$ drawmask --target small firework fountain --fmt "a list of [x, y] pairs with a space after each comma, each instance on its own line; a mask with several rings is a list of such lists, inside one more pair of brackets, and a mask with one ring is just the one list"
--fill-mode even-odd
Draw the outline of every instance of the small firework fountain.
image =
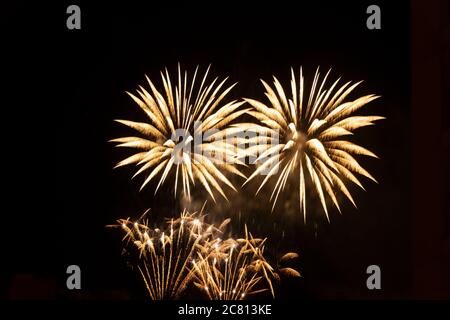
[[[280, 279], [279, 275], [275, 272], [273, 268], [264, 257], [264, 250], [266, 239], [254, 238], [245, 225], [245, 238], [236, 239], [230, 238], [224, 241], [217, 239], [207, 243], [197, 254], [198, 258], [192, 262], [194, 269], [195, 285], [204, 291], [211, 300], [243, 300], [248, 296], [269, 290], [274, 298], [275, 296], [274, 288], [271, 281]], [[289, 268], [281, 268], [280, 272], [292, 276], [301, 276], [296, 270]], [[289, 253], [284, 256], [293, 258], [299, 256], [294, 253]], [[287, 270], [293, 270], [289, 274]]]
[[149, 294], [152, 300], [173, 299], [178, 297], [190, 281], [193, 275], [189, 263], [198, 250], [198, 246], [217, 234], [221, 234], [222, 230], [230, 220], [226, 220], [217, 228], [202, 221], [204, 217], [201, 213], [189, 213], [184, 211], [178, 219], [167, 221], [162, 228], [150, 228], [145, 215], [138, 222], [133, 222], [128, 219], [119, 219], [114, 227], [121, 227], [125, 233], [123, 240], [126, 245], [131, 245], [138, 253], [138, 268], [142, 276]]

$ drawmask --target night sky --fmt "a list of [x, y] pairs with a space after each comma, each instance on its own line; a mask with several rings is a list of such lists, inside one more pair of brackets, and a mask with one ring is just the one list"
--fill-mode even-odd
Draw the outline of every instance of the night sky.
[[[365, 106], [359, 113], [380, 115], [387, 118], [370, 127], [359, 129], [351, 139], [379, 155], [380, 160], [359, 156], [360, 162], [380, 183], [361, 178], [367, 192], [351, 187], [358, 209], [343, 198], [342, 215], [331, 209], [331, 223], [327, 222], [316, 200], [311, 199], [310, 217], [305, 225], [293, 202], [296, 196], [295, 181], [284, 193], [276, 210], [270, 214], [269, 189], [257, 197], [253, 196], [258, 184], [254, 182], [243, 188], [226, 203], [219, 198], [217, 205], [200, 190], [194, 194], [201, 203], [208, 198], [206, 207], [212, 217], [232, 217], [232, 232], [238, 232], [246, 222], [256, 236], [269, 238], [267, 246], [271, 256], [276, 256], [283, 252], [296, 251], [301, 255], [295, 266], [302, 274], [303, 278], [284, 281], [277, 292], [280, 299], [362, 299], [408, 298], [411, 293], [411, 272], [410, 111], [409, 3], [405, 1], [377, 2], [382, 9], [382, 30], [366, 29], [366, 8], [374, 1], [362, 1], [357, 4], [315, 1], [294, 6], [279, 1], [269, 4], [257, 3], [245, 6], [241, 3], [205, 7], [198, 4], [119, 4], [78, 2], [82, 12], [82, 30], [67, 30], [65, 9], [70, 3], [58, 4], [39, 15], [25, 4], [13, 6], [6, 21], [15, 29], [15, 35], [6, 37], [14, 51], [7, 52], [8, 93], [5, 101], [9, 114], [5, 121], [16, 123], [14, 137], [6, 139], [9, 156], [21, 169], [8, 181], [10, 189], [19, 192], [7, 200], [12, 202], [15, 212], [5, 213], [9, 230], [4, 240], [15, 244], [6, 249], [10, 259], [5, 267], [2, 295], [8, 296], [16, 273], [30, 273], [54, 291], [56, 297], [83, 299], [146, 299], [146, 292], [138, 274], [130, 269], [121, 253], [121, 232], [104, 227], [123, 217], [137, 217], [148, 208], [164, 216], [174, 216], [180, 207], [179, 201], [173, 198], [171, 184], [166, 184], [153, 196], [154, 184], [139, 193], [141, 179], [131, 180], [132, 167], [113, 169], [114, 165], [130, 153], [115, 148], [106, 141], [132, 132], [112, 121], [118, 118], [145, 122], [146, 117], [125, 93], [145, 84], [145, 73], [160, 85], [159, 71], [166, 66], [173, 75], [178, 62], [192, 73], [198, 64], [203, 70], [211, 63], [211, 74], [239, 83], [228, 98], [250, 97], [266, 102], [260, 78], [269, 80], [273, 74], [284, 84], [289, 84], [291, 65], [297, 70], [302, 65], [307, 83], [311, 82], [318, 64], [323, 73], [332, 67], [331, 80], [342, 77], [343, 82], [365, 80], [349, 98], [375, 93], [383, 97]], [[81, 266], [83, 290], [76, 293], [65, 291], [65, 269], [70, 263]], [[366, 289], [366, 268], [374, 263], [382, 269], [382, 291]]]

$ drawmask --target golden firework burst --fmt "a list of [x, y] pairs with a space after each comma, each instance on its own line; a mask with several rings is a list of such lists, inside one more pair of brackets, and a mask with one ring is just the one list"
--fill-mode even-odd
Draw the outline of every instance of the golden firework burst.
[[288, 96], [279, 81], [274, 76], [274, 88], [261, 79], [269, 104], [265, 104], [253, 99], [245, 99], [254, 109], [248, 112], [263, 124], [260, 129], [261, 133], [269, 130], [279, 135], [280, 142], [274, 145], [269, 143], [249, 148], [248, 153], [258, 152], [257, 161], [265, 160], [252, 174], [244, 184], [248, 182], [264, 171], [268, 173], [262, 182], [257, 192], [265, 185], [272, 176], [277, 176], [276, 182], [270, 198], [273, 203], [272, 211], [280, 193], [285, 187], [289, 177], [294, 174], [299, 174], [299, 206], [306, 222], [306, 187], [308, 181], [312, 183], [328, 220], [329, 216], [325, 196], [327, 195], [339, 211], [341, 210], [335, 193], [341, 192], [356, 206], [345, 182], [350, 181], [364, 189], [355, 174], [364, 176], [376, 182], [372, 175], [360, 165], [353, 155], [363, 155], [378, 158], [374, 153], [346, 139], [356, 129], [374, 124], [373, 122], [385, 118], [378, 116], [353, 116], [355, 112], [363, 106], [380, 97], [372, 94], [363, 96], [352, 101], [344, 100], [361, 82], [354, 83], [348, 82], [338, 87], [339, 78], [328, 88], [324, 87], [331, 69], [320, 82], [319, 67], [309, 90], [309, 97], [305, 95], [306, 89], [301, 67], [298, 82], [294, 72], [291, 68], [291, 95]]
[[232, 237], [222, 242], [220, 238], [213, 239], [204, 243], [201, 250], [197, 252], [197, 258], [192, 262], [194, 274], [194, 284], [199, 288], [204, 291], [210, 300], [242, 300], [251, 295], [270, 290], [274, 297], [274, 289], [272, 283], [272, 279], [279, 279], [273, 268], [267, 261], [264, 256], [264, 248], [266, 239], [254, 238], [248, 231], [245, 225], [245, 238], [235, 240]]
[[[160, 227], [151, 228], [147, 217], [148, 210], [140, 219], [134, 222], [129, 219], [118, 219], [117, 224], [108, 226], [120, 228], [126, 233], [123, 239], [125, 247], [131, 254], [132, 261], [139, 271], [147, 289], [150, 299], [154, 300], [173, 299], [179, 298], [183, 291], [192, 283], [203, 291], [210, 299], [219, 300], [241, 300], [255, 294], [269, 290], [274, 297], [275, 293], [272, 280], [280, 280], [278, 273], [291, 277], [297, 277], [301, 275], [293, 268], [280, 268], [277, 273], [266, 259], [264, 253], [266, 239], [254, 238], [245, 225], [245, 238], [234, 239], [230, 237], [223, 241], [224, 231], [231, 219], [226, 219], [218, 225], [206, 223], [203, 209], [199, 212], [190, 213], [185, 210], [181, 214], [179, 218], [169, 220]], [[299, 256], [291, 252], [281, 257], [281, 262], [285, 262]]]
[[151, 300], [173, 299], [178, 298], [193, 278], [194, 274], [190, 264], [200, 247], [205, 249], [205, 243], [211, 243], [210, 237], [215, 239], [222, 235], [222, 231], [230, 220], [227, 219], [218, 227], [204, 222], [204, 215], [200, 212], [191, 213], [184, 211], [179, 218], [170, 220], [160, 228], [151, 228], [145, 216], [134, 223], [128, 219], [119, 219], [114, 227], [121, 227], [125, 233], [123, 240], [127, 245], [131, 244], [131, 248], [138, 255], [137, 266], [144, 281]]
[[[141, 186], [141, 190], [154, 178], [159, 176], [159, 181], [156, 188], [155, 194], [171, 173], [174, 178], [174, 193], [176, 197], [180, 179], [181, 181], [183, 194], [190, 198], [190, 187], [196, 180], [200, 182], [215, 201], [213, 190], [218, 191], [223, 197], [227, 199], [221, 183], [236, 191], [233, 185], [226, 176], [226, 172], [247, 178], [234, 166], [243, 163], [238, 160], [236, 146], [225, 139], [230, 130], [234, 132], [241, 130], [240, 123], [229, 124], [249, 109], [238, 110], [244, 102], [232, 101], [224, 104], [223, 100], [235, 85], [234, 84], [222, 90], [225, 85], [227, 78], [220, 81], [216, 78], [211, 82], [207, 83], [209, 67], [200, 81], [196, 81], [198, 66], [192, 78], [188, 80], [187, 71], [183, 73], [178, 65], [177, 85], [173, 86], [167, 69], [161, 75], [164, 92], [158, 91], [152, 81], [146, 76], [150, 88], [150, 92], [140, 86], [137, 95], [127, 92], [148, 117], [149, 122], [136, 122], [125, 120], [115, 120], [137, 131], [141, 136], [126, 137], [110, 140], [118, 144], [117, 147], [128, 147], [140, 150], [117, 164], [116, 167], [132, 164], [140, 166], [134, 177], [144, 172], [150, 172]], [[194, 142], [194, 148], [190, 145]]]

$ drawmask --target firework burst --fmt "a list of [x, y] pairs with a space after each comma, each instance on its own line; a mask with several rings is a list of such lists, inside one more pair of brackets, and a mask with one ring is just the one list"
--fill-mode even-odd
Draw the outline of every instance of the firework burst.
[[[216, 77], [212, 82], [207, 83], [209, 68], [199, 82], [196, 68], [192, 79], [188, 79], [187, 72], [182, 72], [178, 65], [177, 85], [173, 86], [167, 69], [161, 75], [164, 91], [158, 91], [152, 81], [147, 76], [150, 92], [140, 86], [137, 95], [127, 92], [129, 95], [148, 116], [148, 123], [123, 120], [115, 120], [137, 131], [141, 136], [126, 137], [110, 140], [116, 143], [118, 147], [128, 147], [140, 150], [117, 164], [116, 167], [132, 164], [140, 166], [134, 177], [144, 172], [149, 172], [140, 189], [143, 189], [153, 178], [160, 177], [155, 193], [170, 175], [174, 176], [174, 194], [177, 195], [177, 190], [181, 182], [183, 194], [189, 198], [191, 185], [196, 181], [200, 182], [214, 200], [213, 190], [217, 191], [226, 199], [221, 183], [236, 191], [233, 185], [224, 174], [225, 172], [245, 177], [234, 165], [243, 163], [238, 160], [235, 146], [223, 139], [231, 131], [237, 132], [241, 129], [239, 123], [229, 124], [248, 110], [238, 110], [244, 102], [231, 101], [226, 104], [222, 102], [235, 84], [224, 89], [226, 79], [220, 81]], [[191, 149], [191, 144], [198, 136], [202, 142]]]
[[202, 213], [189, 213], [184, 211], [179, 218], [170, 220], [161, 228], [150, 228], [145, 216], [135, 223], [127, 219], [119, 219], [114, 227], [121, 227], [125, 233], [123, 240], [126, 244], [131, 244], [133, 250], [137, 250], [138, 256], [138, 268], [147, 288], [151, 300], [173, 299], [179, 297], [194, 275], [189, 263], [198, 251], [199, 246], [204, 247], [204, 243], [210, 238], [216, 238], [222, 234], [222, 230], [228, 223], [230, 219], [224, 220], [219, 227], [205, 223]]
[[277, 176], [276, 183], [270, 198], [273, 203], [272, 211], [280, 193], [285, 187], [289, 177], [295, 174], [299, 176], [299, 206], [306, 222], [306, 193], [307, 179], [312, 183], [328, 220], [329, 218], [326, 200], [326, 194], [340, 212], [339, 204], [336, 196], [338, 192], [343, 194], [356, 206], [350, 193], [346, 186], [346, 182], [350, 181], [364, 189], [356, 175], [362, 175], [376, 182], [372, 175], [363, 168], [352, 155], [362, 155], [378, 158], [375, 154], [368, 150], [347, 140], [348, 136], [352, 135], [354, 130], [366, 126], [372, 125], [376, 121], [385, 118], [378, 116], [354, 116], [354, 112], [380, 96], [370, 94], [345, 103], [344, 99], [362, 82], [354, 83], [348, 82], [338, 87], [339, 78], [328, 88], [324, 87], [330, 70], [321, 81], [318, 68], [309, 91], [309, 97], [305, 94], [306, 90], [302, 70], [297, 82], [294, 72], [291, 68], [291, 95], [288, 96], [279, 81], [274, 76], [274, 87], [269, 86], [265, 81], [261, 80], [266, 91], [265, 94], [270, 102], [268, 105], [252, 99], [245, 99], [254, 109], [248, 112], [262, 123], [261, 132], [269, 130], [274, 134], [279, 134], [280, 143], [274, 145], [270, 144], [260, 144], [248, 150], [249, 154], [259, 152], [257, 160], [266, 159], [253, 173], [244, 184], [248, 182], [264, 171], [268, 172], [257, 192], [267, 183], [270, 177]]
[[205, 243], [197, 254], [197, 258], [192, 262], [196, 286], [205, 292], [209, 299], [216, 300], [242, 300], [246, 298], [250, 295], [269, 290], [274, 297], [274, 291], [272, 283], [272, 279], [279, 279], [273, 268], [264, 257], [264, 248], [266, 239], [254, 238], [248, 231], [245, 225], [245, 238], [235, 240], [231, 238], [224, 241], [220, 239], [214, 239]]

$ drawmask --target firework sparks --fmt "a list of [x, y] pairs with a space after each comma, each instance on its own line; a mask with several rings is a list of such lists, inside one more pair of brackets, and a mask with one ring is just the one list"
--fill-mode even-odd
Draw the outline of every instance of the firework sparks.
[[[269, 290], [274, 297], [274, 291], [272, 283], [272, 279], [277, 279], [278, 277], [274, 270], [264, 257], [264, 247], [266, 239], [254, 238], [247, 230], [245, 226], [245, 238], [235, 240], [231, 238], [224, 241], [217, 239], [205, 243], [201, 250], [197, 253], [198, 257], [193, 263], [194, 276], [195, 278], [194, 282], [197, 287], [204, 291], [209, 298], [213, 300], [242, 300], [253, 294]], [[269, 287], [265, 288], [264, 283]]]
[[[245, 225], [245, 238], [222, 240], [224, 231], [231, 219], [226, 219], [218, 226], [206, 223], [203, 209], [199, 212], [189, 213], [185, 211], [176, 219], [171, 219], [161, 228], [151, 228], [145, 216], [134, 222], [129, 219], [118, 219], [117, 224], [110, 227], [120, 227], [125, 233], [123, 240], [126, 245], [130, 245], [137, 258], [137, 266], [150, 296], [151, 300], [173, 299], [178, 298], [185, 289], [192, 283], [203, 291], [210, 299], [225, 300], [242, 300], [251, 295], [270, 290], [271, 294], [275, 295], [272, 281], [281, 279], [278, 274], [265, 258], [264, 253], [266, 239], [254, 238]], [[278, 271], [285, 276], [297, 276], [301, 275], [293, 268], [282, 268]], [[290, 253], [283, 256], [281, 262], [297, 257], [297, 253]]]
[[[231, 101], [224, 105], [223, 101], [235, 84], [222, 90], [227, 79], [220, 81], [216, 78], [208, 84], [207, 80], [209, 67], [198, 85], [197, 76], [197, 68], [192, 78], [188, 80], [187, 72], [182, 73], [178, 65], [177, 83], [174, 87], [166, 69], [161, 75], [164, 92], [158, 91], [152, 81], [147, 77], [151, 93], [140, 86], [137, 92], [138, 96], [128, 93], [149, 118], [149, 123], [137, 122], [125, 120], [115, 120], [137, 131], [142, 137], [126, 137], [110, 140], [116, 143], [118, 147], [138, 148], [138, 152], [118, 163], [116, 167], [132, 164], [140, 166], [134, 177], [144, 172], [150, 172], [141, 186], [141, 190], [154, 178], [159, 176], [159, 181], [155, 193], [171, 173], [174, 178], [174, 193], [176, 197], [178, 187], [182, 188], [183, 194], [190, 198], [190, 189], [195, 180], [200, 182], [214, 200], [213, 190], [217, 191], [227, 200], [221, 183], [236, 191], [236, 189], [223, 172], [234, 174], [247, 178], [234, 166], [241, 163], [237, 158], [238, 151], [235, 144], [229, 143], [224, 139], [229, 134], [230, 130], [234, 132], [241, 130], [239, 123], [229, 124], [248, 110], [238, 110], [244, 102]], [[191, 150], [191, 142], [196, 141], [196, 137], [200, 137], [202, 143], [197, 145]]]
[[291, 68], [291, 97], [287, 96], [280, 82], [274, 76], [274, 89], [262, 80], [270, 105], [251, 99], [245, 99], [254, 109], [248, 112], [262, 123], [261, 132], [271, 131], [279, 134], [280, 143], [275, 145], [265, 144], [260, 144], [251, 150], [260, 152], [257, 161], [267, 158], [252, 174], [244, 184], [248, 182], [265, 170], [268, 174], [262, 182], [257, 192], [266, 184], [271, 176], [277, 176], [276, 183], [270, 198], [273, 203], [272, 211], [280, 193], [285, 187], [290, 175], [299, 175], [299, 206], [306, 222], [306, 191], [307, 181], [311, 182], [319, 198], [326, 216], [329, 221], [326, 199], [327, 194], [340, 213], [339, 203], [336, 196], [337, 192], [343, 193], [356, 207], [355, 203], [345, 184], [347, 180], [352, 182], [364, 189], [355, 174], [364, 176], [376, 182], [372, 175], [363, 168], [352, 155], [362, 155], [378, 158], [375, 154], [368, 150], [345, 139], [359, 128], [371, 125], [376, 121], [385, 118], [378, 116], [353, 116], [354, 112], [379, 97], [372, 94], [361, 97], [353, 101], [344, 102], [344, 100], [361, 82], [353, 84], [348, 82], [339, 87], [337, 79], [330, 88], [324, 88], [330, 69], [321, 82], [318, 68], [309, 92], [309, 97], [306, 96], [303, 74], [301, 68], [298, 84], [293, 70]]
[[217, 238], [230, 220], [225, 220], [218, 228], [203, 221], [204, 215], [200, 213], [189, 213], [184, 211], [178, 219], [172, 219], [162, 228], [150, 228], [147, 220], [142, 218], [137, 222], [133, 222], [128, 219], [119, 219], [114, 227], [121, 227], [125, 233], [123, 240], [126, 244], [130, 244], [139, 252], [138, 268], [147, 288], [151, 300], [173, 299], [179, 297], [193, 277], [193, 272], [189, 263], [198, 251], [198, 247], [209, 241], [212, 237]]

